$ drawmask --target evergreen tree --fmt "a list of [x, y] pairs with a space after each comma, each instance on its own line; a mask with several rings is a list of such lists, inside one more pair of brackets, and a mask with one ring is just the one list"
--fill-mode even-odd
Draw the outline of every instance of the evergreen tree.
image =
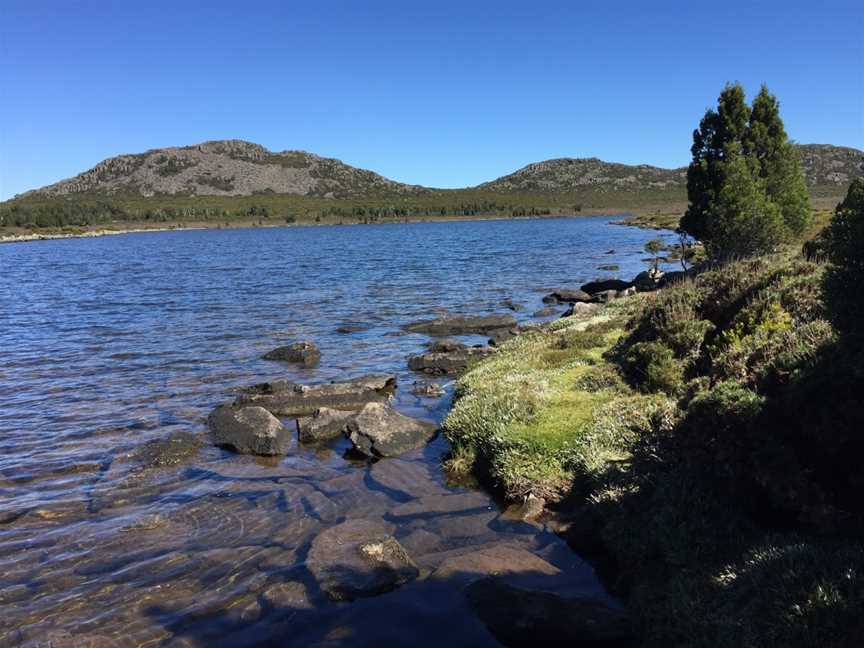
[[[693, 135], [692, 160], [687, 172], [688, 208], [681, 222], [681, 229], [695, 238], [703, 241], [714, 256], [729, 257], [769, 250], [778, 243], [804, 231], [810, 215], [807, 191], [794, 148], [788, 138], [780, 116], [778, 100], [763, 86], [751, 109], [747, 105], [743, 88], [738, 84], [726, 85], [718, 100], [718, 110], [708, 110]], [[743, 192], [733, 196], [733, 190]]]
[[779, 206], [785, 226], [789, 234], [800, 235], [806, 226], [810, 217], [809, 198], [797, 154], [785, 131], [784, 125], [779, 114], [779, 103], [763, 83], [758, 95], [753, 102], [748, 137], [745, 145], [748, 153], [758, 165], [759, 176], [765, 181], [765, 188], [770, 200]]
[[711, 204], [707, 216], [707, 248], [712, 258], [727, 259], [769, 251], [782, 235], [784, 225], [779, 207], [768, 199], [763, 180], [753, 173], [750, 162], [739, 142], [730, 142], [725, 148], [723, 160], [717, 164], [719, 175], [723, 178], [722, 185]]
[[719, 166], [723, 161], [725, 147], [731, 142], [741, 142], [746, 135], [750, 113], [746, 102], [744, 90], [740, 84], [728, 84], [721, 93], [718, 99], [718, 110], [708, 109], [700, 123], [699, 128], [693, 132], [692, 161], [687, 172], [687, 186], [689, 207], [682, 220], [682, 228], [696, 239], [704, 239], [707, 234], [707, 218], [711, 205], [722, 187], [723, 181]]
[[825, 234], [827, 256], [830, 263], [825, 275], [825, 296], [831, 317], [838, 329], [849, 332], [861, 331], [861, 323], [864, 316], [864, 290], [861, 285], [864, 280], [864, 178], [858, 178], [851, 185], [845, 198], [837, 207]]

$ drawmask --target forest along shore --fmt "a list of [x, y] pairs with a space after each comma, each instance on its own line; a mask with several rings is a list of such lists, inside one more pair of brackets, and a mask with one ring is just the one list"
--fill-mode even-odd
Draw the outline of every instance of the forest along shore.
[[0, 229], [0, 243], [9, 243], [78, 238], [88, 238], [135, 233], [216, 229], [276, 228], [303, 226], [319, 226], [381, 224], [401, 222], [493, 221], [508, 220], [538, 220], [568, 217], [576, 218], [609, 215], [622, 216], [615, 224], [630, 225], [648, 229], [668, 229], [668, 224], [679, 219], [681, 214], [666, 214], [628, 213], [622, 210], [610, 209], [606, 210], [600, 209], [589, 213], [522, 216], [478, 215], [469, 216], [407, 217], [402, 220], [379, 221], [368, 223], [351, 221], [345, 222], [331, 219], [317, 220], [313, 219], [305, 220], [299, 219], [289, 223], [257, 220], [234, 220], [223, 223], [214, 221], [174, 222], [155, 224], [142, 223], [126, 224], [117, 223], [116, 227], [94, 226], [80, 226], [65, 228], [26, 228]]

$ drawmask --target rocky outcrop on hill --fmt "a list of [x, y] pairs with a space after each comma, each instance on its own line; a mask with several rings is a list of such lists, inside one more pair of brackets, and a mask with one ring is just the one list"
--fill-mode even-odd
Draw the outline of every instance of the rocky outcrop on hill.
[[428, 191], [422, 187], [395, 182], [370, 171], [353, 167], [335, 159], [323, 157], [303, 151], [272, 152], [261, 145], [239, 140], [207, 141], [193, 146], [154, 149], [138, 154], [122, 155], [106, 159], [91, 169], [73, 177], [25, 194], [61, 195], [92, 192], [108, 194], [130, 193], [143, 195], [168, 194], [246, 196], [262, 192], [328, 197], [348, 197], [378, 193], [419, 194]]

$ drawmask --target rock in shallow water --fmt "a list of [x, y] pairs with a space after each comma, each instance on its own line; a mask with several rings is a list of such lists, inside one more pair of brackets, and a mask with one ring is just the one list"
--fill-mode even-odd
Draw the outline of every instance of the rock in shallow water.
[[162, 467], [177, 465], [191, 458], [201, 446], [201, 440], [197, 435], [187, 432], [176, 432], [162, 439], [154, 439], [138, 447], [129, 454], [129, 458], [145, 468]]
[[306, 386], [286, 381], [259, 384], [245, 389], [235, 402], [236, 406], [256, 405], [264, 408], [274, 414], [282, 416], [309, 416], [322, 407], [341, 410], [361, 410], [366, 403], [375, 402], [386, 403], [391, 397], [396, 387], [396, 378], [391, 374], [372, 374], [347, 381]]
[[357, 450], [370, 457], [387, 457], [396, 456], [425, 445], [436, 434], [436, 425], [411, 418], [396, 411], [385, 403], [369, 403], [347, 423], [346, 432]]
[[544, 303], [565, 303], [590, 302], [592, 298], [590, 294], [582, 290], [564, 289], [560, 289], [542, 298]]
[[457, 374], [465, 370], [470, 362], [487, 356], [495, 352], [494, 348], [488, 346], [484, 347], [470, 347], [464, 344], [450, 340], [445, 340], [433, 344], [427, 353], [410, 356], [408, 360], [408, 365], [411, 370], [434, 375], [452, 375]]
[[298, 439], [304, 443], [313, 443], [333, 439], [342, 435], [347, 423], [355, 413], [351, 411], [337, 410], [322, 407], [315, 411], [312, 416], [297, 419]]
[[278, 419], [264, 408], [254, 406], [238, 407], [224, 405], [215, 409], [208, 418], [208, 424], [216, 444], [244, 454], [273, 455], [285, 454], [290, 444], [290, 435]]
[[314, 343], [307, 341], [302, 341], [290, 345], [278, 347], [264, 355], [262, 359], [298, 363], [308, 367], [317, 365], [321, 357], [320, 351]]
[[380, 521], [361, 519], [353, 519], [323, 531], [313, 541], [307, 557], [306, 566], [330, 599], [338, 601], [350, 601], [357, 598], [375, 596], [392, 590], [414, 579], [419, 575], [419, 571], [405, 550], [391, 534], [392, 527]]
[[414, 322], [409, 324], [404, 327], [408, 332], [423, 333], [434, 336], [464, 335], [471, 334], [485, 334], [497, 329], [516, 328], [517, 322], [513, 315], [456, 316], [444, 316], [433, 319]]

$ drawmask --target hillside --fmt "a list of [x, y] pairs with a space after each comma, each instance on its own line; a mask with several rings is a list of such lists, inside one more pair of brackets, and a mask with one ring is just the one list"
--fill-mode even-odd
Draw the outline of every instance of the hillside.
[[[395, 182], [376, 173], [302, 151], [272, 152], [257, 144], [236, 140], [223, 140], [109, 158], [77, 176], [20, 195], [0, 204], [0, 229], [12, 235], [47, 232], [51, 227], [68, 234], [71, 228], [111, 228], [184, 226], [221, 227], [311, 222], [333, 224], [422, 219], [564, 215], [579, 213], [634, 214], [644, 226], [665, 227], [675, 223], [686, 206], [686, 170], [604, 162], [596, 158], [581, 159], [565, 158], [534, 163], [496, 180], [465, 189], [435, 189]], [[803, 167], [815, 208], [834, 207], [854, 177], [864, 174], [864, 151], [827, 145], [801, 145]]]
[[[686, 168], [668, 169], [646, 165], [629, 165], [605, 162], [596, 158], [560, 158], [530, 164], [510, 174], [480, 185], [480, 188], [498, 192], [563, 192], [590, 187], [609, 192], [626, 193], [656, 189], [677, 189], [684, 193], [686, 189]], [[853, 178], [864, 175], [864, 151], [851, 148], [826, 145], [811, 144], [798, 146], [803, 172], [809, 188], [821, 194], [841, 196]]]
[[275, 153], [258, 144], [237, 140], [208, 141], [192, 146], [155, 149], [139, 154], [123, 155], [104, 160], [91, 169], [76, 176], [28, 193], [23, 196], [42, 195], [54, 196], [81, 193], [136, 193], [143, 196], [184, 194], [220, 196], [248, 196], [258, 193], [269, 193], [330, 197], [347, 197], [380, 193], [411, 194], [423, 193], [424, 188], [395, 182], [370, 171], [353, 167], [335, 159], [325, 158], [302, 151], [286, 151]]

